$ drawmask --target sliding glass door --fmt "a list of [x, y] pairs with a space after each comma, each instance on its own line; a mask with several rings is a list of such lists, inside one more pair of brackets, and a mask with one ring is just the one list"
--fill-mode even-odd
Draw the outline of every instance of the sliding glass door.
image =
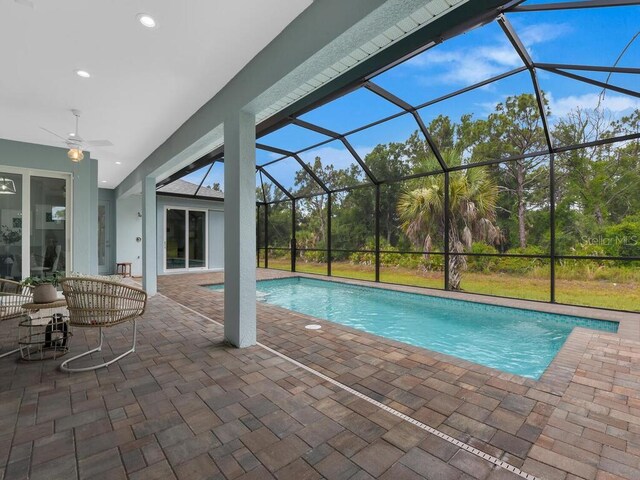
[[105, 275], [112, 272], [113, 266], [111, 243], [111, 232], [110, 227], [112, 220], [111, 214], [112, 216], [111, 201], [99, 200], [98, 205], [98, 270], [100, 274]]
[[30, 276], [45, 276], [49, 273], [59, 271], [64, 272], [66, 268], [66, 247], [67, 243], [66, 226], [66, 183], [65, 179], [36, 176], [30, 176], [31, 213], [30, 230]]
[[43, 277], [55, 272], [68, 273], [71, 269], [70, 212], [71, 199], [70, 186], [70, 175], [15, 168], [3, 167], [4, 171], [0, 171], [0, 277], [18, 281], [30, 276]]
[[204, 269], [207, 267], [207, 210], [196, 210], [169, 207], [165, 208], [165, 271]]
[[206, 211], [196, 211], [190, 210], [188, 213], [188, 225], [189, 223], [188, 234], [189, 239], [188, 246], [188, 268], [206, 268], [207, 252], [206, 237], [207, 239], [206, 223]]

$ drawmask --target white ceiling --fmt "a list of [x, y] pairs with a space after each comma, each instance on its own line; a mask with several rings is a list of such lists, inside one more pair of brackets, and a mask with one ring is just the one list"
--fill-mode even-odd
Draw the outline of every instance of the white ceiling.
[[[114, 188], [201, 106], [214, 95], [260, 51], [313, 1], [309, 0], [58, 0], [34, 0], [34, 10], [11, 0], [0, 0], [0, 138], [64, 147], [61, 141], [38, 128], [44, 127], [65, 136], [74, 129], [74, 118], [70, 112], [72, 108], [82, 110], [80, 133], [85, 140], [109, 139], [114, 147], [91, 149], [91, 156], [99, 161], [99, 187]], [[142, 27], [135, 17], [142, 12], [153, 15], [159, 26], [152, 30]], [[75, 69], [84, 69], [92, 74], [89, 80], [74, 75]]]

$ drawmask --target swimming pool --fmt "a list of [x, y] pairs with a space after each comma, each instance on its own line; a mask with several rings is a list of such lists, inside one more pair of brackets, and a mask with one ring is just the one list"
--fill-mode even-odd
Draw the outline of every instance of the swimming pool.
[[[578, 326], [612, 332], [617, 332], [618, 323], [479, 303], [342, 283], [301, 277], [257, 281], [258, 300], [298, 312], [365, 331], [370, 333], [457, 357], [493, 368], [531, 378], [538, 379], [559, 351], [574, 327]], [[212, 290], [220, 290], [224, 285], [209, 285]]]

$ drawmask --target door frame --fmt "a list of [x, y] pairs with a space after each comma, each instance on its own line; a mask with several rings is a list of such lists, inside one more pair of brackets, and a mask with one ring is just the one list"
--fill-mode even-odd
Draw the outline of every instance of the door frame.
[[[99, 263], [99, 254], [97, 257], [97, 263], [98, 273], [101, 275], [109, 274], [113, 272], [113, 264], [114, 266], [112, 251], [112, 234], [111, 230], [112, 224], [112, 201], [105, 199], [98, 199], [98, 212], [101, 205], [105, 205], [105, 263], [102, 267]], [[98, 249], [99, 251], [99, 244]]]
[[65, 188], [66, 192], [65, 197], [65, 237], [66, 241], [65, 250], [65, 276], [73, 271], [73, 196], [73, 183], [74, 175], [70, 172], [53, 171], [30, 168], [16, 167], [1, 165], [0, 171], [15, 174], [21, 175], [22, 179], [22, 243], [21, 247], [22, 257], [22, 263], [21, 267], [22, 279], [28, 278], [31, 272], [31, 194], [31, 176], [59, 179], [65, 180]]
[[[182, 273], [196, 271], [206, 271], [209, 267], [209, 220], [208, 216], [209, 210], [205, 208], [192, 208], [181, 206], [165, 205], [163, 211], [163, 259], [162, 272], [166, 274], [171, 273]], [[185, 267], [181, 268], [167, 269], [167, 212], [170, 210], [181, 210], [185, 211]], [[189, 211], [197, 211], [205, 213], [205, 259], [203, 267], [189, 267]]]

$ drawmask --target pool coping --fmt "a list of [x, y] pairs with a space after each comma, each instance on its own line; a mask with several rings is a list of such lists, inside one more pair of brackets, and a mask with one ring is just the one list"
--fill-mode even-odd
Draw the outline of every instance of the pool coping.
[[[634, 340], [640, 340], [640, 314], [587, 307], [573, 306], [469, 293], [448, 291], [403, 285], [392, 284], [297, 272], [289, 272], [272, 269], [265, 269], [272, 273], [276, 273], [276, 277], [259, 280], [266, 281], [282, 278], [306, 278], [331, 282], [410, 293], [454, 300], [458, 300], [497, 306], [594, 319], [618, 323], [618, 329], [616, 333], [576, 326], [540, 377], [535, 379], [504, 371], [423, 347], [412, 345], [334, 322], [262, 302], [266, 306], [284, 310], [289, 313], [326, 322], [383, 340], [390, 345], [397, 348], [405, 348], [410, 347], [426, 351], [438, 360], [473, 371], [500, 377], [510, 376], [543, 386], [546, 391], [554, 395], [562, 395], [568, 386], [588, 345], [589, 341], [594, 334], [605, 335]], [[199, 284], [204, 287], [220, 283]]]
[[422, 347], [418, 347], [433, 353], [448, 356], [448, 363], [454, 363], [452, 359], [468, 362], [464, 367], [473, 370], [469, 365], [479, 365], [496, 373], [512, 375], [550, 387], [552, 392], [557, 395], [564, 393], [577, 369], [579, 363], [588, 346], [589, 341], [594, 334], [607, 335], [634, 340], [640, 340], [640, 314], [586, 307], [564, 305], [494, 296], [447, 291], [420, 287], [390, 284], [338, 277], [321, 276], [312, 274], [282, 272], [290, 274], [284, 277], [295, 276], [369, 287], [386, 289], [456, 300], [462, 300], [490, 305], [538, 311], [546, 313], [591, 318], [598, 320], [613, 321], [618, 323], [617, 333], [596, 330], [578, 326], [574, 329], [543, 373], [537, 380], [482, 365], [450, 355], [444, 354]]
[[[390, 341], [423, 349], [436, 354], [447, 355], [447, 363], [453, 363], [454, 359], [461, 360], [495, 370], [496, 372], [510, 374], [529, 379], [546, 383], [560, 383], [564, 385], [570, 381], [571, 374], [575, 369], [582, 353], [587, 344], [592, 332], [617, 334], [617, 332], [592, 328], [586, 325], [574, 325], [561, 347], [553, 356], [538, 378], [534, 378], [503, 370], [497, 367], [492, 367], [448, 353], [437, 351], [424, 346], [418, 345], [357, 328], [341, 322], [315, 316], [311, 314], [289, 309], [269, 302], [263, 302], [258, 299], [261, 304], [281, 308], [288, 312], [305, 316], [315, 320], [320, 320], [347, 327]], [[506, 308], [522, 310], [529, 312], [539, 312], [541, 310], [525, 309], [511, 305], [497, 305], [493, 303], [478, 302], [471, 300], [456, 298], [435, 297], [427, 294], [410, 292], [403, 290], [381, 288], [385, 290], [414, 295], [419, 295], [446, 300], [462, 302], [470, 302], [500, 308]], [[300, 278], [306, 278], [320, 282], [331, 282], [316, 276], [310, 277], [303, 275], [295, 275], [258, 280], [258, 283]], [[599, 318], [576, 316], [569, 316], [569, 318], [592, 320], [616, 324], [619, 330], [620, 326], [619, 321]], [[223, 286], [223, 282], [199, 285], [212, 291], [220, 293], [225, 290], [222, 288], [208, 288]], [[363, 288], [372, 288], [368, 285], [356, 284], [349, 282], [332, 282]], [[540, 312], [547, 315], [569, 315], [564, 313], [554, 312]], [[566, 345], [568, 346], [563, 355], [559, 356]], [[568, 352], [577, 352], [570, 356]], [[463, 368], [470, 368], [467, 364]], [[556, 373], [565, 372], [561, 375]], [[551, 368], [555, 361], [554, 368]]]

